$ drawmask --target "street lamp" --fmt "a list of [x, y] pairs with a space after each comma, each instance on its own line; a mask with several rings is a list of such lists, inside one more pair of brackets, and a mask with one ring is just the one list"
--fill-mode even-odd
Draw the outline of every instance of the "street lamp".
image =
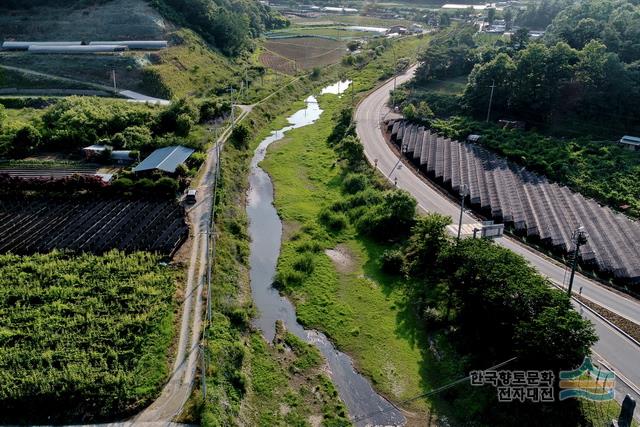
[[465, 184], [461, 184], [460, 186], [459, 193], [461, 200], [461, 207], [459, 219], [459, 224], [457, 236], [457, 240], [459, 241], [461, 236], [461, 230], [463, 217], [464, 207], [464, 203], [465, 199], [469, 192], [468, 186]]
[[579, 226], [573, 231], [571, 239], [575, 246], [575, 250], [572, 265], [572, 267], [567, 293], [571, 298], [572, 289], [579, 252], [579, 247], [587, 243], [589, 236], [587, 232], [583, 226]]

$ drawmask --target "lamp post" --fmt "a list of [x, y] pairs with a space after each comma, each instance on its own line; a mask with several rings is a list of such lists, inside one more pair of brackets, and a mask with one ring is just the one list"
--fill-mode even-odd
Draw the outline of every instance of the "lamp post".
[[461, 184], [460, 187], [459, 192], [461, 200], [461, 207], [459, 219], [459, 225], [457, 235], [457, 240], [460, 241], [463, 216], [464, 208], [464, 203], [465, 199], [469, 192], [468, 186], [465, 184]]
[[575, 250], [573, 259], [572, 263], [572, 267], [567, 293], [571, 298], [572, 289], [579, 252], [579, 247], [587, 243], [589, 236], [583, 226], [578, 226], [572, 234], [572, 241], [575, 245]]

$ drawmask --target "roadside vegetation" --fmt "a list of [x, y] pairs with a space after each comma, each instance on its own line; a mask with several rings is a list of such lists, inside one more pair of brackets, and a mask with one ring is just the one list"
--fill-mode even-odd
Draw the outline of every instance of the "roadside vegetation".
[[[275, 204], [284, 223], [285, 233], [275, 284], [296, 303], [298, 318], [305, 326], [323, 331], [342, 349], [354, 357], [358, 369], [370, 378], [377, 389], [398, 403], [454, 381], [473, 369], [485, 369], [498, 362], [515, 357], [510, 369], [568, 369], [579, 365], [596, 338], [591, 325], [573, 310], [565, 295], [555, 290], [520, 257], [485, 240], [466, 240], [456, 245], [444, 230], [451, 220], [434, 214], [416, 218], [415, 201], [407, 193], [390, 187], [366, 165], [359, 141], [355, 138], [347, 99], [328, 95], [318, 98], [324, 115], [313, 125], [290, 131], [283, 139], [271, 147], [263, 165], [274, 181]], [[560, 413], [568, 426], [585, 420], [577, 402], [540, 405], [497, 404], [496, 389], [461, 385], [427, 401], [416, 399], [407, 407], [424, 419], [425, 413], [462, 422], [473, 420], [483, 425], [511, 425], [515, 416], [525, 425], [538, 425], [541, 419], [557, 420]]]
[[[589, 12], [588, 6], [568, 8], [557, 17], [542, 41], [530, 40], [525, 29], [516, 31], [509, 41], [497, 40], [488, 43], [474, 36], [472, 27], [456, 26], [439, 31], [421, 57], [422, 63], [417, 72], [415, 81], [394, 93], [394, 102], [419, 120], [446, 136], [464, 141], [469, 134], [482, 134], [479, 143], [514, 161], [615, 209], [636, 217], [640, 214], [640, 198], [635, 183], [640, 177], [640, 157], [616, 142], [624, 134], [635, 135], [640, 128], [633, 100], [640, 89], [640, 79], [636, 69], [633, 37], [625, 30], [614, 30], [620, 43], [614, 44], [604, 36], [612, 32], [606, 29], [627, 22], [630, 14], [639, 13], [636, 6], [629, 6], [623, 14], [613, 2], [604, 2], [602, 9], [617, 13], [611, 18], [601, 10]], [[523, 120], [528, 130], [512, 129], [496, 123], [497, 119]], [[481, 122], [486, 116], [493, 82], [494, 86], [490, 123]], [[593, 32], [586, 40], [580, 31], [589, 23], [593, 23]]]
[[34, 424], [110, 420], [132, 414], [156, 397], [169, 373], [169, 350], [174, 334], [174, 317], [177, 270], [159, 265], [159, 256], [141, 252], [128, 255], [114, 251], [101, 256], [88, 255], [70, 256], [60, 252], [24, 257], [8, 254], [0, 256], [0, 284], [2, 319], [0, 323], [0, 405], [3, 409], [0, 419], [5, 423], [25, 423]]

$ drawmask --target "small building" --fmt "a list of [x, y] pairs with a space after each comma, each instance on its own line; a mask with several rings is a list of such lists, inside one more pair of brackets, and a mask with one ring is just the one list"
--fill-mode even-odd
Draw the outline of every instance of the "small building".
[[182, 146], [171, 146], [159, 149], [158, 149], [153, 152], [138, 165], [133, 170], [135, 173], [148, 172], [156, 170], [170, 174], [174, 174], [179, 164], [182, 164], [192, 155], [195, 150]]
[[86, 160], [97, 160], [104, 157], [108, 153], [112, 151], [112, 147], [108, 145], [100, 144], [95, 144], [90, 146], [84, 147], [82, 150], [84, 153]]
[[387, 34], [407, 34], [408, 32], [407, 28], [403, 26], [397, 25], [393, 25], [395, 26], [390, 27], [388, 31], [387, 30]]
[[127, 50], [127, 47], [122, 45], [47, 45], [32, 44], [27, 49], [29, 53], [40, 54], [85, 54], [106, 53], [123, 52]]
[[640, 150], [640, 137], [631, 136], [625, 135], [619, 141], [620, 144], [622, 144], [626, 147], [631, 150]]
[[134, 50], [157, 50], [164, 49], [168, 47], [168, 42], [163, 40], [132, 40], [128, 41], [92, 41], [88, 44], [91, 46], [96, 45], [112, 45], [123, 46], [129, 49]]
[[116, 164], [125, 165], [130, 164], [138, 160], [136, 152], [129, 150], [113, 150], [110, 157]]

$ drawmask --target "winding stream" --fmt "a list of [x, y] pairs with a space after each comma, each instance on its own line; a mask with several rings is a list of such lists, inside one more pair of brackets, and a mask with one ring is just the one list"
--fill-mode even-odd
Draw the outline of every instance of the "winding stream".
[[[269, 145], [283, 138], [287, 131], [312, 124], [321, 116], [322, 112], [315, 97], [309, 96], [306, 100], [306, 108], [299, 110], [288, 118], [289, 125], [273, 132], [261, 142], [256, 149], [251, 162], [250, 185], [247, 204], [247, 212], [250, 220], [249, 231], [251, 239], [250, 252], [250, 277], [253, 300], [260, 312], [253, 324], [261, 330], [265, 339], [271, 343], [275, 334], [275, 320], [282, 320], [288, 331], [317, 347], [327, 360], [331, 378], [357, 426], [403, 426], [406, 421], [402, 413], [383, 397], [376, 393], [366, 378], [356, 372], [350, 357], [336, 349], [323, 333], [313, 330], [306, 330], [298, 323], [294, 306], [289, 300], [281, 296], [272, 284], [280, 251], [282, 231], [282, 224], [273, 203], [273, 185], [269, 175], [258, 165], [265, 157]], [[350, 82], [339, 82], [326, 88], [322, 93], [341, 93], [346, 90]]]

